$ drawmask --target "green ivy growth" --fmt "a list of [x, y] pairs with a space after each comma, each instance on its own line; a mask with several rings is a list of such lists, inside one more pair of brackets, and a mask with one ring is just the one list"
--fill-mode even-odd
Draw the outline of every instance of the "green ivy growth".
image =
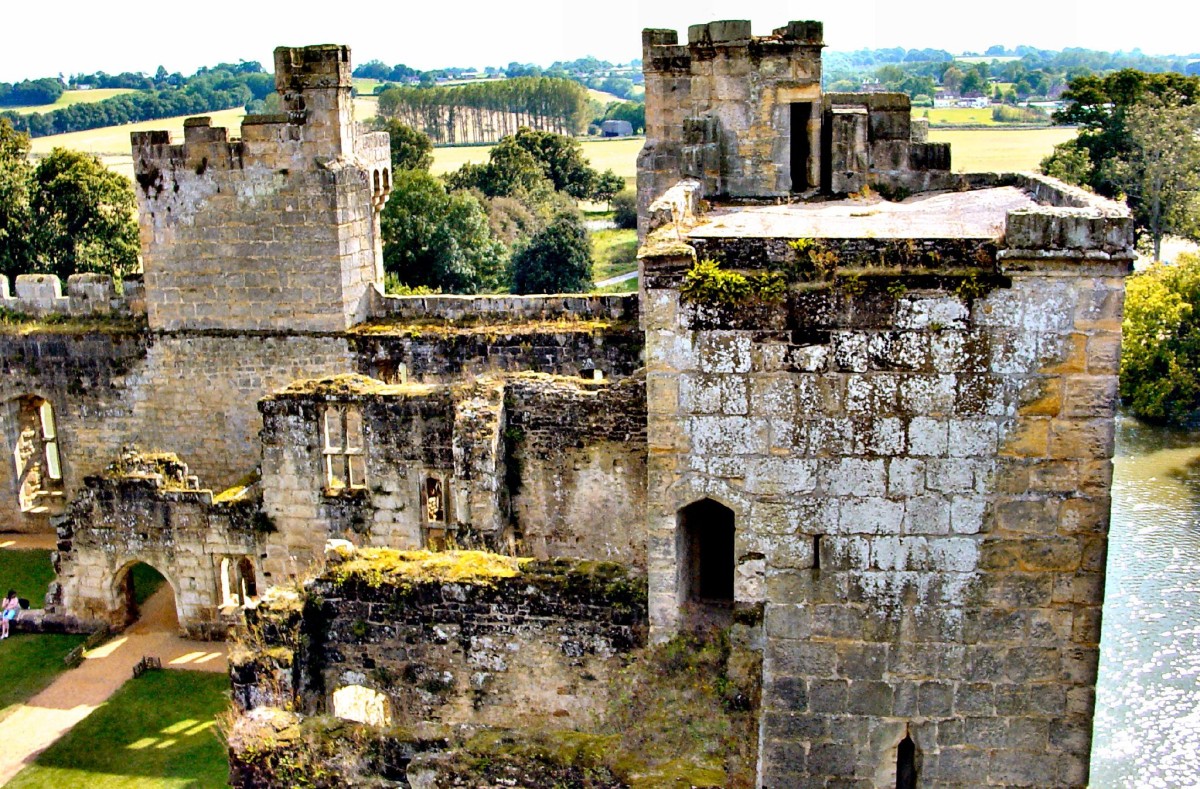
[[789, 282], [804, 281], [825, 281], [832, 278], [840, 261], [837, 251], [825, 247], [821, 242], [810, 238], [799, 238], [787, 243], [794, 252], [794, 260], [784, 269], [784, 275]]
[[717, 262], [707, 259], [696, 262], [687, 273], [681, 288], [682, 300], [687, 303], [728, 307], [756, 304], [772, 304], [781, 302], [786, 292], [786, 284], [783, 274], [774, 271], [757, 273], [748, 276], [739, 272], [721, 269]]

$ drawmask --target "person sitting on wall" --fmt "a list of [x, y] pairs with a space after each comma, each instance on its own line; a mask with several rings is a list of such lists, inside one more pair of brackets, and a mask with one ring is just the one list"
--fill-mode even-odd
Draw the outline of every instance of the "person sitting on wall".
[[0, 607], [0, 639], [6, 639], [9, 635], [10, 622], [15, 619], [20, 609], [20, 602], [15, 589], [10, 589], [4, 599], [2, 607]]

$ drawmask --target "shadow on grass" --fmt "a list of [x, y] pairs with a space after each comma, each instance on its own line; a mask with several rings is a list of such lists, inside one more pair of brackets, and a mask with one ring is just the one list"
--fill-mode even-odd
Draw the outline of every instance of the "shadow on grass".
[[224, 674], [173, 670], [149, 672], [138, 679], [126, 682], [112, 697], [38, 757], [33, 764], [21, 771], [7, 786], [16, 789], [66, 789], [72, 786], [100, 789], [136, 788], [140, 789], [220, 787], [227, 785], [228, 771], [225, 748], [215, 733], [215, 717], [228, 707], [228, 678]]

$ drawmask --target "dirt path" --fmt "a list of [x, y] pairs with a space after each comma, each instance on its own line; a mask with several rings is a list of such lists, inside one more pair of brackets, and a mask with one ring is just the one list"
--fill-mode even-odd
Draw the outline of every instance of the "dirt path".
[[0, 533], [0, 549], [22, 550], [37, 549], [55, 550], [57, 546], [57, 536], [53, 533], [41, 534]]
[[164, 585], [144, 603], [140, 619], [122, 634], [88, 653], [82, 665], [59, 676], [50, 686], [16, 709], [0, 723], [0, 741], [6, 745], [0, 752], [0, 786], [8, 782], [40, 753], [106, 700], [132, 676], [133, 666], [144, 656], [160, 657], [164, 668], [223, 672], [227, 670], [225, 644], [217, 642], [198, 642], [179, 638], [173, 596], [169, 586]]

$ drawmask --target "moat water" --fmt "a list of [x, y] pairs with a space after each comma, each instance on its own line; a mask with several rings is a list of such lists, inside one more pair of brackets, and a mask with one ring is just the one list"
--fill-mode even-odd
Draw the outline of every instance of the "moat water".
[[1200, 432], [1173, 431], [1146, 426], [1127, 416], [1118, 420], [1110, 543], [1091, 776], [1093, 787], [1200, 787]]

